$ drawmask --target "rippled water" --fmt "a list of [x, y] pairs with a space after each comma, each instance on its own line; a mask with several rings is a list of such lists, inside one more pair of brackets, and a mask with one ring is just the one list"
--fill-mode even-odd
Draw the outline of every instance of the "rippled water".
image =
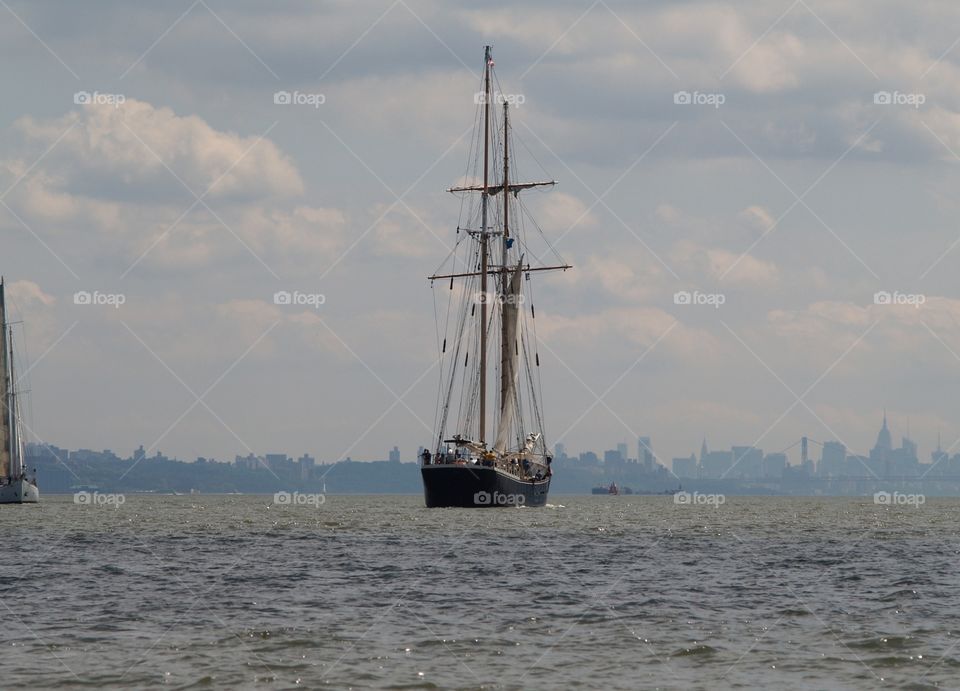
[[322, 506], [274, 506], [272, 497], [230, 496], [177, 497], [129, 496], [120, 508], [75, 505], [70, 497], [46, 497], [40, 506], [0, 506], [0, 530], [8, 548], [0, 565], [0, 600], [3, 604], [4, 688], [83, 687], [138, 688], [164, 684], [177, 688], [205, 687], [566, 688], [792, 688], [959, 687], [960, 678], [959, 501], [930, 499], [923, 506], [885, 507], [864, 499], [729, 498], [719, 507], [676, 505], [670, 497], [552, 497], [553, 505], [544, 509], [426, 510], [420, 497], [329, 497]]

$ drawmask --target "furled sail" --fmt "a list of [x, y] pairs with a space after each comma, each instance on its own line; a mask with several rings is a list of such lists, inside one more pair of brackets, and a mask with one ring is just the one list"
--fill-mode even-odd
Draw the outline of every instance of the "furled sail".
[[501, 352], [501, 401], [499, 425], [493, 450], [498, 453], [505, 453], [513, 421], [516, 416], [517, 387], [518, 379], [518, 332], [521, 296], [522, 274], [522, 258], [510, 276], [503, 294], [501, 312], [503, 334]]
[[10, 407], [10, 398], [8, 388], [10, 363], [8, 361], [9, 351], [7, 341], [7, 319], [3, 284], [0, 281], [0, 412], [3, 412], [0, 416], [0, 477], [9, 477], [10, 471], [11, 431], [10, 426], [12, 418]]

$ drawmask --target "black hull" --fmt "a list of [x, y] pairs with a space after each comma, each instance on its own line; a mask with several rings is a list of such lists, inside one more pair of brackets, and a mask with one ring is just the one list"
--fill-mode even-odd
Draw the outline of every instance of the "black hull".
[[545, 506], [551, 479], [536, 481], [523, 481], [495, 469], [471, 465], [467, 466], [453, 465], [432, 465], [421, 467], [426, 506], [430, 508], [443, 507], [477, 508], [527, 506]]

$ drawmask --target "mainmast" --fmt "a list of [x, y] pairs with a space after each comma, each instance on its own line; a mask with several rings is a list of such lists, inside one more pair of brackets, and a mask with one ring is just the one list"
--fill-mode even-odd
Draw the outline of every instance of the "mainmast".
[[5, 290], [3, 279], [0, 277], [0, 370], [0, 403], [3, 409], [2, 421], [0, 421], [0, 476], [9, 477], [12, 471], [11, 464], [11, 457], [14, 449], [12, 435], [13, 413], [10, 394], [12, 383], [10, 376], [10, 361], [8, 357], [7, 341], [8, 327], [5, 300]]
[[[508, 104], [504, 99], [503, 108], [504, 123], [503, 144], [503, 230], [501, 242], [501, 295], [506, 296], [507, 292], [508, 274], [507, 258], [508, 254], [509, 222], [509, 127]], [[506, 371], [505, 365], [507, 361], [509, 344], [506, 325], [501, 322], [501, 372], [500, 395], [500, 411], [503, 412], [508, 388], [507, 383], [513, 373]]]
[[480, 248], [481, 254], [481, 298], [480, 321], [480, 368], [479, 397], [479, 444], [485, 445], [486, 416], [487, 305], [488, 257], [487, 239], [489, 184], [489, 146], [491, 87], [490, 80], [490, 68], [492, 63], [491, 46], [485, 46], [484, 84], [484, 143], [483, 186], [481, 202], [482, 207]]
[[21, 442], [19, 432], [19, 424], [16, 393], [16, 383], [13, 379], [13, 339], [12, 326], [7, 326], [9, 356], [7, 361], [8, 385], [9, 435], [9, 478], [19, 477], [22, 471], [22, 465]]

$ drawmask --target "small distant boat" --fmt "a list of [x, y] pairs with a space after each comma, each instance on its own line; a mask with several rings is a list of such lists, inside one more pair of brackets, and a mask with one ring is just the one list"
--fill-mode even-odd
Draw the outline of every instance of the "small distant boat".
[[620, 495], [620, 490], [616, 483], [612, 482], [608, 487], [600, 486], [596, 487], [592, 489], [592, 494], [597, 495]]
[[3, 278], [0, 278], [0, 400], [2, 404], [0, 411], [0, 504], [12, 504], [39, 503], [39, 491], [35, 475], [32, 479], [27, 476], [24, 461], [24, 449], [20, 406], [17, 386], [18, 382], [15, 376], [12, 330], [7, 318]]

